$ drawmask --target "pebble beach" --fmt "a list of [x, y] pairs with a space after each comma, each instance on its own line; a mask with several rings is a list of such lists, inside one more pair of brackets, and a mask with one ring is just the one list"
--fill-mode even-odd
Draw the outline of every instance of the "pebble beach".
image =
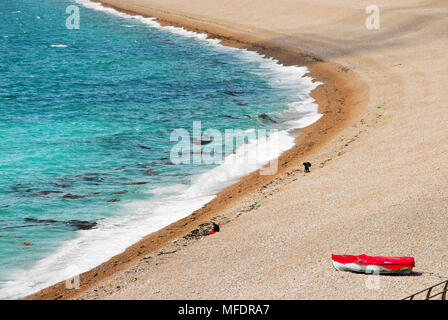
[[[202, 1], [160, 0], [103, 0], [103, 4], [128, 12], [154, 17], [163, 25], [174, 25], [222, 39], [223, 44], [256, 51], [279, 60], [281, 64], [307, 66], [313, 78], [323, 83], [311, 93], [324, 117], [301, 131], [294, 147], [280, 155], [278, 173], [268, 176], [253, 172], [219, 193], [216, 198], [189, 216], [151, 234], [103, 264], [80, 276], [81, 288], [68, 290], [63, 281], [26, 298], [28, 299], [401, 299], [448, 278], [448, 94], [445, 86], [448, 81], [448, 4], [444, 1], [375, 1], [380, 10], [381, 24], [377, 31], [365, 27], [367, 1], [255, 0]], [[410, 276], [373, 276], [336, 271], [331, 264], [331, 254], [365, 254], [375, 256], [415, 256], [416, 266]], [[221, 227], [219, 232], [209, 235], [213, 221]], [[302, 162], [311, 162], [310, 173], [305, 173]]]

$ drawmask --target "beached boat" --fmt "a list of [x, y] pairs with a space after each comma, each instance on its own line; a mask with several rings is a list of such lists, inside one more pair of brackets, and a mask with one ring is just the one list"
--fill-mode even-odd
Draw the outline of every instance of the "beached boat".
[[332, 254], [332, 260], [333, 266], [340, 271], [347, 271], [372, 274], [410, 274], [415, 264], [414, 257], [385, 257], [377, 256], [357, 255], [359, 256], [351, 255], [336, 255]]

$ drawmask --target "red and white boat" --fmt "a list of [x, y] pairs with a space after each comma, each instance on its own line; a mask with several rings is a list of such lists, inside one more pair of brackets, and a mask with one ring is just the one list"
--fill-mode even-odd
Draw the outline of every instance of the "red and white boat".
[[332, 263], [335, 268], [340, 271], [347, 271], [372, 274], [410, 274], [415, 266], [415, 262], [413, 257], [385, 257], [377, 256], [357, 255], [359, 256], [351, 255], [336, 255], [332, 254]]

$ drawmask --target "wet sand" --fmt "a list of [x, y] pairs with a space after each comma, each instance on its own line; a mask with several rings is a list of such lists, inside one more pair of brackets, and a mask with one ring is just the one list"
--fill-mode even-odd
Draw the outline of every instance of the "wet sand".
[[[135, 0], [126, 1], [106, 0], [111, 6], [159, 18], [160, 23], [181, 26], [221, 38], [226, 45], [248, 48], [279, 59], [282, 64], [308, 65], [312, 78], [325, 83], [312, 92], [324, 116], [318, 122], [302, 130], [294, 148], [279, 157], [279, 172], [273, 176], [262, 176], [256, 171], [219, 193], [214, 200], [188, 217], [150, 235], [107, 262], [82, 275], [80, 290], [67, 290], [62, 282], [29, 297], [35, 299], [370, 299], [390, 299], [401, 298], [448, 278], [448, 144], [448, 99], [445, 87], [448, 79], [448, 67], [445, 56], [448, 48], [448, 5], [442, 1], [395, 1], [393, 5], [378, 0], [381, 11], [381, 30], [369, 30], [363, 25], [367, 16], [364, 11], [370, 3], [363, 1], [315, 1], [231, 0], [227, 1]], [[335, 271], [331, 264], [330, 253], [408, 256], [417, 258], [413, 276], [381, 277], [378, 285], [372, 288], [370, 276]], [[204, 237], [188, 234], [200, 225], [214, 220], [222, 226], [220, 233]], [[305, 174], [301, 165], [305, 161], [312, 162], [311, 173]]]

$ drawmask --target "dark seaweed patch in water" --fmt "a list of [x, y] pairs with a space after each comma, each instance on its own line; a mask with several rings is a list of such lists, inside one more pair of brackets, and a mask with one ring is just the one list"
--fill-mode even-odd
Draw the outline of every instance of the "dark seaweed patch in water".
[[117, 195], [124, 194], [128, 192], [127, 190], [122, 190], [124, 191], [120, 191], [111, 193], [113, 195]]
[[62, 184], [56, 184], [56, 187], [63, 188], [69, 188], [74, 187], [72, 185]]
[[72, 220], [61, 221], [50, 219], [40, 219], [28, 218], [24, 218], [24, 221], [27, 222], [37, 223], [46, 225], [55, 224], [60, 224], [75, 228], [78, 230], [89, 230], [94, 228], [97, 226], [97, 222], [93, 221]]
[[38, 192], [37, 191], [37, 195], [42, 196], [43, 196], [55, 193], [62, 193], [62, 191], [47, 190]]
[[84, 198], [84, 196], [69, 194], [64, 195], [62, 198], [65, 199], [80, 199]]
[[240, 91], [232, 91], [228, 90], [223, 92], [225, 93], [225, 94], [233, 96], [238, 96], [244, 94], [244, 92]]
[[279, 122], [273, 119], [273, 118], [268, 115], [264, 113], [260, 115], [259, 114], [258, 118], [266, 122], [268, 122], [276, 124]]
[[223, 117], [229, 118], [232, 119], [239, 120], [242, 118], [232, 116], [230, 115], [223, 115]]
[[138, 146], [142, 149], [151, 150], [151, 148], [140, 144]]

